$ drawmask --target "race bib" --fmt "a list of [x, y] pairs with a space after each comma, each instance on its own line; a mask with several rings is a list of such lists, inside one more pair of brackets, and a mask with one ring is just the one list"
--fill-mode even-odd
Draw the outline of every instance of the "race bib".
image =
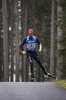
[[34, 43], [32, 44], [27, 44], [27, 48], [30, 49], [32, 49], [36, 47], [36, 44]]

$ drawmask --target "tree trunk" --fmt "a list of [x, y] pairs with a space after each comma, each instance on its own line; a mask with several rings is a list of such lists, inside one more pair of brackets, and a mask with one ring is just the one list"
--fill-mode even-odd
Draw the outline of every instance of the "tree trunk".
[[54, 65], [54, 49], [55, 37], [55, 28], [54, 24], [55, 18], [55, 0], [52, 0], [52, 7], [51, 20], [51, 45], [50, 58], [50, 71], [51, 75], [53, 75], [55, 74], [54, 71], [55, 73], [54, 68], [55, 70]]
[[14, 0], [14, 5], [15, 17], [15, 45], [16, 51], [15, 55], [16, 59], [16, 80], [18, 83], [19, 79], [19, 53], [17, 49], [19, 48], [19, 37], [18, 33], [19, 35], [18, 30], [18, 0]]
[[2, 0], [2, 4], [3, 12], [3, 42], [4, 56], [4, 81], [9, 81], [9, 76], [8, 71], [9, 73], [8, 62], [8, 28], [7, 15], [7, 0]]
[[[62, 57], [57, 56], [57, 70], [56, 68], [57, 75], [57, 79], [58, 81], [61, 77], [61, 73], [62, 63]], [[62, 14], [61, 15], [62, 9], [59, 4], [59, 0], [56, 1], [58, 1], [57, 10], [57, 21], [59, 22], [61, 20]], [[57, 38], [59, 41], [62, 36], [62, 34], [61, 25], [58, 25], [57, 28]], [[57, 46], [57, 50], [60, 50], [62, 47], [60, 43], [58, 41]]]
[[[24, 13], [25, 15], [24, 7], [25, 9], [24, 4], [24, 0], [21, 0], [22, 4], [21, 6], [22, 8], [22, 40], [20, 41], [23, 41], [24, 27]], [[24, 83], [24, 72], [23, 59], [23, 55], [22, 57], [22, 80]]]
[[11, 79], [11, 82], [13, 82], [13, 78], [14, 70], [14, 19], [15, 21], [14, 14], [14, 1], [9, 0], [8, 6], [9, 4], [9, 10], [8, 8], [9, 12], [9, 27], [11, 27], [11, 30], [9, 32], [9, 38], [10, 36], [9, 41], [10, 45], [9, 46], [10, 50], [8, 50], [12, 52], [10, 52], [11, 60], [10, 59], [11, 68], [10, 73], [11, 77], [10, 75]]
[[[23, 16], [23, 40], [27, 35], [27, 0], [23, 0], [23, 13], [24, 11]], [[26, 75], [27, 77], [26, 72], [27, 74], [26, 70], [27, 72], [26, 67], [27, 67], [26, 60], [26, 55], [23, 56], [23, 60], [22, 63], [23, 61], [22, 65], [23, 63], [22, 70], [22, 81], [26, 81]], [[26, 50], [25, 45], [24, 47], [25, 52]]]
[[2, 24], [2, 0], [0, 2], [0, 80], [1, 82], [4, 81], [3, 72], [4, 74], [3, 69], [4, 71], [3, 66], [3, 36], [2, 38], [3, 33], [1, 31], [3, 27]]
[[11, 82], [13, 82], [13, 78], [14, 70], [14, 19], [15, 21], [14, 14], [14, 1], [11, 1], [12, 6], [11, 9], [11, 25], [12, 29], [11, 33], [12, 31], [11, 36]]

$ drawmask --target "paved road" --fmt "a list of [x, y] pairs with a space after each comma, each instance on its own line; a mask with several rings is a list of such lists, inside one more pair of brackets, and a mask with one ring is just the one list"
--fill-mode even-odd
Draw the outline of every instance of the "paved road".
[[66, 100], [66, 90], [61, 87], [55, 83], [49, 82], [18, 82], [14, 83], [10, 82], [1, 82], [0, 85], [0, 100]]

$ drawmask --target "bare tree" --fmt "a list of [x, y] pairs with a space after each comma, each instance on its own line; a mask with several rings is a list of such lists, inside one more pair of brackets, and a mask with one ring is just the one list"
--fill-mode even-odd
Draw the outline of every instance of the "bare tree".
[[[22, 21], [23, 25], [23, 40], [27, 35], [27, 0], [23, 0], [23, 8], [22, 15], [23, 13], [22, 19], [23, 17], [23, 23]], [[24, 54], [23, 58], [22, 63], [23, 61], [22, 65], [23, 63], [22, 68], [22, 81], [26, 81], [27, 79], [26, 78], [28, 74], [27, 73], [28, 68], [27, 67], [26, 56]], [[24, 50], [26, 50], [25, 46], [24, 45]], [[27, 70], [26, 71], [26, 69], [27, 69]]]
[[14, 1], [11, 1], [11, 80], [13, 83], [13, 79], [14, 69]]
[[19, 81], [19, 52], [17, 51], [19, 47], [19, 36], [18, 27], [19, 29], [18, 24], [18, 0], [14, 0], [14, 7], [15, 19], [15, 45], [16, 51], [15, 55], [16, 59], [16, 81]]
[[3, 81], [4, 78], [3, 73], [3, 69], [4, 71], [3, 66], [3, 39], [2, 35], [3, 35], [2, 31], [1, 31], [3, 27], [2, 24], [2, 0], [0, 0], [0, 81]]
[[7, 15], [7, 0], [2, 0], [2, 4], [3, 14], [3, 42], [4, 56], [4, 81], [8, 81], [9, 80], [9, 76], [8, 71], [9, 73], [8, 62], [8, 28]]
[[50, 58], [50, 71], [51, 75], [52, 75], [56, 74], [54, 72], [54, 51], [55, 39], [55, 27], [54, 23], [55, 19], [55, 0], [52, 0], [52, 7], [51, 20], [51, 45]]
[[[57, 56], [57, 71], [56, 69], [57, 75], [57, 76], [58, 81], [61, 77], [61, 73], [62, 63], [62, 57]], [[59, 4], [59, 0], [56, 1], [58, 1], [57, 6], [57, 18], [58, 24], [60, 22], [62, 15], [62, 9], [60, 5]], [[61, 23], [57, 26], [57, 39], [59, 40], [62, 36]], [[62, 47], [60, 43], [58, 41], [57, 46], [57, 50], [60, 50]]]

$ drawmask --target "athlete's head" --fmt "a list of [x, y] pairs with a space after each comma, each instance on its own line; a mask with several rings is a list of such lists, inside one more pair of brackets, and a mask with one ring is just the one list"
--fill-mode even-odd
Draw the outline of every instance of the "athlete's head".
[[33, 35], [33, 30], [31, 29], [29, 29], [28, 32], [29, 37], [32, 37]]

